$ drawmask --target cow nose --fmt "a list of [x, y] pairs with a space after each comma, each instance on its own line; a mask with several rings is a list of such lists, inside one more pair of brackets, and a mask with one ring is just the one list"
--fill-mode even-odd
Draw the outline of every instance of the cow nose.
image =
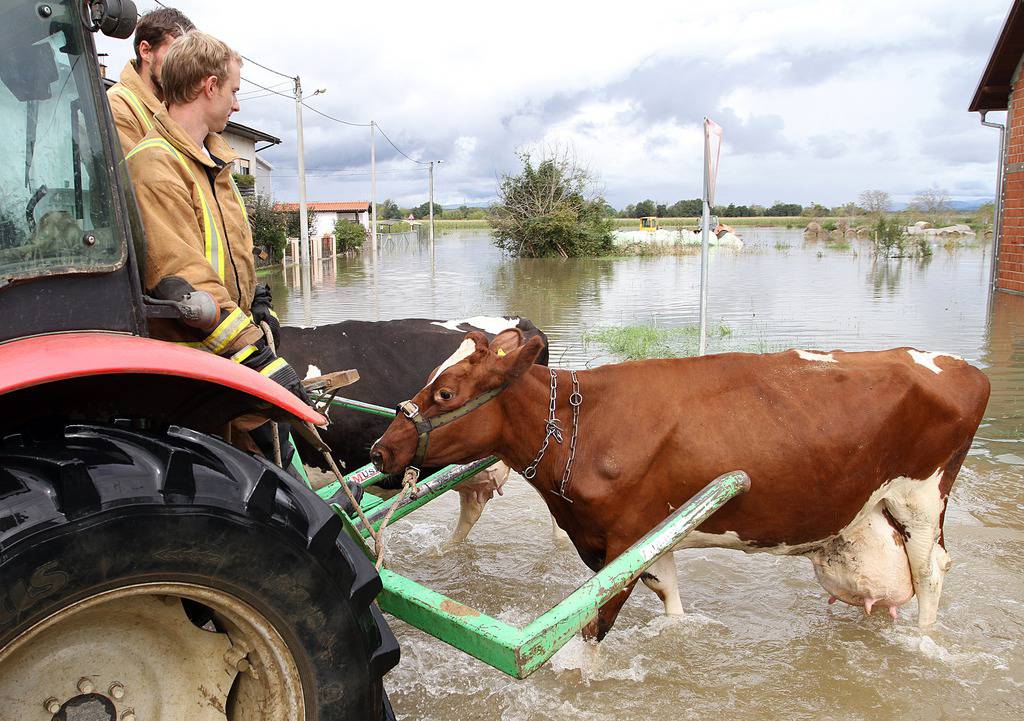
[[377, 470], [378, 472], [382, 472], [384, 460], [382, 452], [376, 448], [373, 448], [370, 453], [370, 460], [372, 464]]

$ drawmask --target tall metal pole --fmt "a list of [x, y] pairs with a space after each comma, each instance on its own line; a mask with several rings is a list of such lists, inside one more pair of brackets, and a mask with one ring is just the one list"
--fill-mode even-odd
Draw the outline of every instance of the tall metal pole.
[[710, 152], [707, 120], [705, 117], [704, 128], [704, 172], [701, 228], [702, 234], [700, 284], [699, 337], [699, 355], [705, 355], [707, 347], [707, 297], [710, 215], [709, 194], [710, 190], [709, 165]]
[[433, 192], [433, 177], [434, 161], [430, 161], [429, 166], [429, 240], [431, 248], [433, 248], [434, 240], [434, 215]]
[[300, 255], [302, 264], [307, 266], [310, 262], [310, 247], [308, 233], [308, 215], [306, 195], [302, 111], [302, 92], [300, 76], [295, 76], [294, 81], [294, 90], [296, 106], [297, 149], [298, 163], [299, 205], [300, 239]]
[[371, 225], [372, 243], [371, 250], [375, 256], [377, 247], [377, 218], [376, 195], [375, 156], [375, 121], [371, 120], [370, 126], [371, 128]]

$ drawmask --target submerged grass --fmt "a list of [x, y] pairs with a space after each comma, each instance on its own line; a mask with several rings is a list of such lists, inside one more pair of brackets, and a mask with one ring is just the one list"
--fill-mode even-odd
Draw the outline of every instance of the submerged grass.
[[[627, 360], [636, 360], [656, 358], [689, 357], [697, 354], [699, 342], [699, 326], [694, 325], [675, 328], [660, 328], [649, 326], [629, 326], [601, 328], [593, 331], [587, 331], [582, 335], [585, 346], [595, 342], [604, 346], [613, 354]], [[722, 324], [708, 327], [708, 339], [722, 339], [731, 335], [732, 331], [728, 326]]]

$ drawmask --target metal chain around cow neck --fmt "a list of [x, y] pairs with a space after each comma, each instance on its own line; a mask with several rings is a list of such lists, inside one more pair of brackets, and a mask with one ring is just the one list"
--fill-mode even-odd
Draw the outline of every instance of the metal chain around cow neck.
[[[556, 416], [557, 394], [557, 375], [555, 369], [549, 369], [550, 379], [549, 414], [545, 426], [545, 435], [541, 448], [533, 460], [524, 470], [522, 474], [528, 481], [535, 478], [538, 465], [542, 460], [549, 446], [552, 436], [560, 445], [564, 439], [562, 426]], [[571, 475], [572, 467], [576, 451], [576, 447], [579, 424], [579, 410], [583, 400], [575, 370], [570, 372], [572, 384], [572, 392], [569, 401], [572, 411], [572, 425], [569, 448], [569, 453], [558, 490], [550, 491], [568, 502], [574, 502], [565, 494]]]

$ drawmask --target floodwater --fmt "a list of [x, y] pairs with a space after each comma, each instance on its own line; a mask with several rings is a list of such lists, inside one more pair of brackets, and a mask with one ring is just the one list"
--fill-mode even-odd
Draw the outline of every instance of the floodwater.
[[[916, 628], [916, 602], [911, 600], [896, 623], [880, 610], [872, 617], [841, 603], [829, 606], [807, 560], [722, 550], [692, 550], [676, 553], [685, 616], [666, 618], [655, 595], [639, 584], [596, 655], [577, 637], [530, 678], [518, 682], [392, 618], [392, 626], [402, 645], [402, 663], [385, 680], [399, 718], [470, 721], [697, 719], [1020, 719], [1024, 714], [1024, 431], [1024, 297], [987, 294], [991, 244], [937, 250], [931, 259], [874, 261], [860, 240], [844, 251], [804, 242], [799, 230], [743, 229], [744, 250], [712, 252], [709, 317], [732, 332], [712, 339], [711, 348], [768, 351], [789, 348], [864, 350], [903, 345], [955, 353], [984, 368], [993, 383], [992, 399], [949, 502], [944, 531], [953, 566], [946, 579], [938, 623], [926, 631]], [[615, 325], [687, 326], [698, 321], [698, 256], [588, 260], [508, 260], [491, 247], [486, 232], [461, 232], [438, 237], [434, 253], [416, 240], [391, 241], [377, 255], [323, 263], [306, 294], [290, 269], [273, 278], [275, 298], [287, 324], [321, 324], [343, 319], [456, 318], [485, 314], [519, 314], [531, 318], [550, 338], [554, 366], [578, 368], [614, 360], [602, 346], [584, 341], [584, 331]], [[491, 501], [468, 543], [454, 551], [444, 548], [459, 502], [451, 493], [394, 525], [390, 543], [397, 570], [506, 622], [522, 626], [565, 596], [590, 574], [567, 542], [551, 539], [549, 517], [538, 495], [514, 473], [503, 496]]]

